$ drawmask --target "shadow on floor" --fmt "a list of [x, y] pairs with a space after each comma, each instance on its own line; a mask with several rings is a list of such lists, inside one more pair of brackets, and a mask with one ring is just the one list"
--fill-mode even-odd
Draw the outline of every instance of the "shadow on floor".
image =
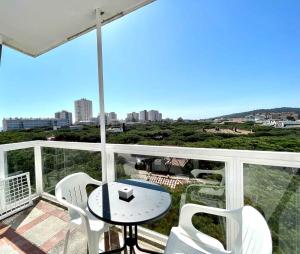
[[[47, 253], [43, 251], [29, 241], [28, 240], [17, 233], [16, 233], [14, 229], [3, 224], [0, 224], [0, 241], [4, 240], [6, 244], [16, 251], [16, 253], [20, 253], [25, 252], [23, 253], [38, 254], [47, 254]], [[0, 247], [1, 249], [1, 244]]]

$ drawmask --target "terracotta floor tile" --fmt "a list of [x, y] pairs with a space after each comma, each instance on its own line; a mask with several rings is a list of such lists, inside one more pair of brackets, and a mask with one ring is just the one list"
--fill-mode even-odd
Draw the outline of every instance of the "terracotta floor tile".
[[67, 233], [67, 229], [64, 229], [62, 230], [55, 235], [50, 239], [41, 245], [40, 248], [46, 252], [47, 252], [51, 249], [55, 247], [58, 243], [65, 239], [66, 233]]
[[17, 228], [16, 232], [20, 234], [24, 234], [25, 233], [33, 227], [42, 222], [48, 218], [50, 217], [50, 215], [46, 213], [43, 213], [42, 215], [38, 217], [33, 219], [28, 223], [24, 225]]
[[66, 222], [56, 217], [52, 216], [51, 216], [38, 223], [30, 229], [26, 231], [23, 235], [23, 237], [24, 237], [31, 240], [31, 242], [32, 242], [38, 246], [40, 246], [53, 237], [59, 232], [67, 227], [68, 225]]
[[36, 206], [35, 207], [41, 210], [46, 213], [56, 209], [56, 206], [47, 202], [43, 200], [40, 200]]

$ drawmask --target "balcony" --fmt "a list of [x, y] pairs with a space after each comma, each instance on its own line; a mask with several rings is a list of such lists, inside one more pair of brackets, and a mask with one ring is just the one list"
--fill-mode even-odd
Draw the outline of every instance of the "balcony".
[[[52, 202], [50, 202], [44, 199], [36, 199], [31, 206], [18, 213], [11, 216], [0, 222], [0, 232], [1, 236], [0, 245], [0, 253], [31, 253], [38, 254], [53, 253], [62, 253], [64, 246], [65, 237], [68, 227], [69, 216], [67, 211], [63, 208]], [[87, 240], [84, 232], [75, 228], [71, 228], [70, 238], [68, 246], [68, 253], [85, 254], [87, 253]], [[106, 232], [101, 240], [101, 248], [106, 250], [118, 248], [123, 244], [120, 230], [116, 228], [111, 228], [109, 232]], [[162, 247], [157, 243], [155, 247], [149, 243], [149, 241], [143, 240], [140, 245], [145, 248], [157, 251], [162, 251]]]
[[[57, 182], [64, 177], [75, 172], [85, 172], [97, 179], [106, 179], [110, 181], [126, 178], [138, 178], [161, 184], [169, 190], [172, 196], [172, 206], [168, 214], [163, 218], [150, 224], [144, 225], [140, 230], [143, 244], [163, 251], [171, 227], [177, 225], [180, 206], [186, 203], [196, 203], [208, 206], [232, 209], [248, 204], [257, 208], [265, 217], [272, 232], [274, 253], [296, 253], [299, 248], [299, 222], [300, 210], [299, 206], [300, 192], [300, 153], [252, 151], [173, 147], [161, 147], [137, 145], [128, 145], [106, 144], [106, 152], [102, 151], [103, 147], [98, 143], [60, 142], [50, 141], [32, 141], [26, 142], [0, 145], [0, 179], [28, 172], [31, 184], [31, 195], [33, 202], [23, 207], [15, 207], [19, 213], [12, 212], [1, 222], [0, 231], [2, 238], [0, 242], [0, 249], [7, 250], [13, 248], [16, 253], [57, 253], [62, 249], [68, 218], [66, 210], [58, 205], [54, 196], [54, 189]], [[231, 221], [218, 218], [213, 216], [196, 215], [193, 222], [196, 227], [220, 240], [229, 249], [237, 232], [237, 226]], [[33, 229], [42, 227], [40, 218], [45, 218], [56, 221], [52, 234], [45, 234], [45, 239], [37, 240]], [[103, 245], [107, 249], [116, 247], [120, 243], [118, 235], [121, 229], [112, 228], [110, 234], [103, 239]], [[86, 244], [78, 248], [85, 236], [80, 232], [74, 231], [71, 240], [71, 248], [81, 251], [86, 254]], [[101, 161], [106, 153], [107, 166], [106, 170], [101, 168]], [[2, 199], [1, 204], [5, 204], [7, 200]], [[3, 216], [5, 210], [0, 208]]]

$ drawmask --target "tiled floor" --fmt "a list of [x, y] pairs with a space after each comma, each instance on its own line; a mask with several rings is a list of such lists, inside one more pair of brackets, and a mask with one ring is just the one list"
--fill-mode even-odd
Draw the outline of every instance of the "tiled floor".
[[[0, 222], [0, 254], [61, 254], [63, 250], [65, 236], [68, 229], [68, 221], [69, 219], [67, 211], [53, 204], [43, 200], [39, 200], [31, 207]], [[87, 254], [87, 243], [85, 235], [79, 228], [72, 228], [71, 231], [68, 249], [68, 253], [77, 254]], [[103, 248], [107, 250], [111, 248], [118, 248], [122, 243], [122, 236], [114, 230], [109, 230], [111, 231], [105, 234], [105, 240], [102, 241]], [[145, 243], [140, 244], [145, 248], [161, 251]]]

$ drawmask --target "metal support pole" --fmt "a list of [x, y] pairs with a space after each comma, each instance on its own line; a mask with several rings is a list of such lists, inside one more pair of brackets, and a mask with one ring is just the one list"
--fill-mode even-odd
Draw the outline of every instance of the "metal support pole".
[[99, 91], [99, 95], [100, 117], [100, 128], [101, 146], [101, 150], [102, 172], [102, 180], [103, 182], [107, 182], [107, 166], [106, 141], [105, 120], [104, 96], [104, 92], [103, 71], [103, 66], [102, 45], [102, 33], [101, 28], [102, 24], [102, 19], [101, 15], [102, 13], [100, 9], [96, 9], [96, 18], [97, 42], [98, 64], [98, 73]]
[[1, 33], [0, 36], [0, 67], [1, 65], [2, 52], [2, 48], [3, 46], [2, 45], [3, 41]]

